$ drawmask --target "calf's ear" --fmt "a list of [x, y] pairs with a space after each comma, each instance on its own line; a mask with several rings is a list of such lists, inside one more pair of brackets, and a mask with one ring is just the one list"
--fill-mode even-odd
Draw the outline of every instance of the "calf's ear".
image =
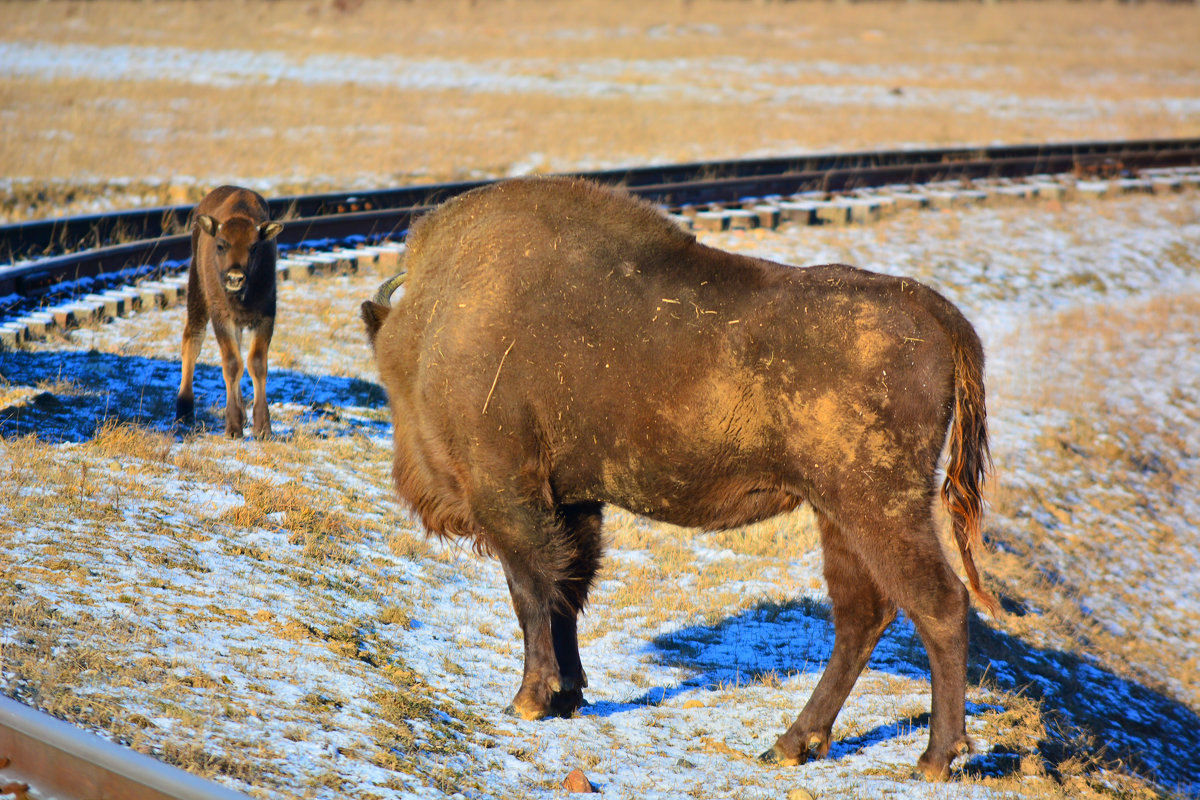
[[283, 225], [278, 222], [263, 222], [258, 228], [260, 240], [267, 240], [272, 239], [278, 235], [283, 229]]
[[208, 215], [197, 215], [196, 221], [196, 225], [203, 231], [211, 236], [215, 236], [218, 224], [214, 218]]

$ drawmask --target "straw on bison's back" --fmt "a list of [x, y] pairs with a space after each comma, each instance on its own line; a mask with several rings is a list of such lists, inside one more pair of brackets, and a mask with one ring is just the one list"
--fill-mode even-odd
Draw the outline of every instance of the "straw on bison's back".
[[396, 489], [434, 534], [470, 537], [479, 550], [494, 553], [504, 566], [525, 640], [525, 672], [511, 710], [527, 718], [572, 714], [587, 683], [578, 654], [575, 625], [600, 561], [601, 504], [610, 503], [684, 527], [723, 528], [756, 521], [810, 502], [820, 527], [837, 634], [831, 662], [800, 717], [763, 758], [791, 764], [828, 751], [833, 720], [898, 606], [913, 619], [930, 654], [934, 691], [930, 744], [919, 764], [929, 778], [945, 777], [952, 759], [967, 747], [964, 714], [968, 595], [940, 549], [932, 516], [938, 458], [951, 432], [944, 496], [971, 584], [988, 605], [970, 554], [978, 532], [987, 449], [981, 346], [973, 329], [952, 304], [920, 283], [836, 265], [796, 268], [709, 249], [651, 207], [620, 192], [571, 179], [531, 179], [479, 189], [452, 200], [419, 221], [410, 233], [405, 294], [394, 308], [383, 297], [363, 304], [363, 315], [394, 415]]

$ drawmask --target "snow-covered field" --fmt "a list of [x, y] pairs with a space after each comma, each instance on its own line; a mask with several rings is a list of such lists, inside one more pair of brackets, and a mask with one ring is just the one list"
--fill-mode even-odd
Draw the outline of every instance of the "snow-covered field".
[[[552, 798], [575, 767], [610, 797], [782, 798], [802, 788], [818, 798], [1200, 797], [1200, 346], [1200, 195], [1194, 193], [902, 214], [873, 226], [704, 234], [712, 245], [798, 264], [840, 261], [926, 280], [960, 304], [984, 337], [996, 478], [990, 483], [985, 578], [1008, 610], [1004, 619], [973, 618], [967, 726], [978, 747], [946, 785], [929, 785], [912, 774], [928, 735], [929, 676], [922, 644], [904, 619], [887, 633], [839, 718], [829, 759], [795, 768], [764, 768], [755, 759], [794, 718], [818, 680], [833, 643], [816, 534], [805, 512], [740, 531], [697, 534], [613, 511], [606, 515], [607, 555], [580, 633], [590, 704], [573, 719], [526, 723], [501, 714], [520, 682], [522, 643], [499, 565], [425, 538], [392, 498], [389, 418], [356, 312], [383, 276], [367, 274], [283, 285], [268, 392], [276, 437], [266, 442], [224, 440], [215, 342], [207, 341], [195, 382], [205, 430], [180, 438], [168, 426], [179, 376], [180, 308], [118, 320], [0, 356], [0, 601], [0, 692], [259, 798]], [[0, 220], [189, 201], [228, 180], [272, 193], [815, 151], [1194, 135], [1200, 112], [1195, 9], [1185, 4], [978, 4], [499, 2], [110, 3], [0, 4]]]
[[[1002, 92], [942, 88], [895, 93], [879, 85], [842, 85], [846, 81], [896, 85], [929, 82], [935, 68], [929, 65], [857, 65], [818, 60], [768, 62], [740, 56], [648, 59], [594, 59], [575, 63], [543, 58], [481, 60], [415, 58], [399, 56], [297, 55], [274, 51], [217, 49], [195, 50], [187, 47], [27, 43], [0, 43], [0, 63], [11, 77], [49, 80], [86, 78], [114, 82], [155, 82], [172, 73], [181, 82], [211, 87], [342, 84], [352, 75], [356, 84], [400, 90], [438, 91], [453, 90], [491, 95], [536, 94], [562, 98], [636, 96], [639, 100], [680, 99], [714, 105], [767, 103], [776, 106], [807, 103], [945, 108], [1015, 115], [1039, 115], [1047, 110], [1074, 120], [1147, 113], [1176, 114], [1184, 117], [1200, 115], [1200, 97], [1133, 97], [1099, 105], [1091, 97], [1033, 99]], [[969, 84], [992, 71], [962, 63], [937, 75], [943, 80]], [[1200, 76], [1182, 76], [1182, 85], [1200, 89]], [[1006, 71], [1015, 79], [1019, 67], [1012, 65]], [[147, 137], [163, 133], [152, 129], [145, 132]]]
[[834, 151], [1194, 136], [1200, 123], [1200, 29], [1188, 4], [1040, 4], [1034, 13], [1007, 4], [812, 4], [710, 1], [642, 3], [635, 0], [573, 0], [566, 2], [307, 0], [280, 4], [110, 3], [0, 4], [0, 215], [5, 222], [150, 204], [197, 202], [207, 189], [230, 181], [276, 194], [338, 191], [529, 173]]
[[840, 261], [926, 280], [956, 301], [979, 328], [989, 355], [988, 391], [997, 470], [987, 531], [995, 552], [982, 566], [1010, 613], [1004, 620], [974, 619], [967, 727], [978, 747], [949, 785], [927, 785], [912, 774], [927, 737], [928, 671], [921, 642], [903, 619], [888, 632], [838, 720], [831, 757], [799, 768], [766, 769], [754, 760], [792, 720], [818, 679], [833, 644], [818, 547], [804, 513], [745, 532], [697, 534], [614, 512], [607, 515], [610, 547], [581, 634], [590, 705], [573, 719], [528, 723], [501, 714], [520, 681], [521, 641], [500, 567], [456, 548], [430, 543], [396, 506], [389, 488], [390, 425], [355, 311], [381, 278], [368, 274], [284, 285], [269, 388], [276, 440], [231, 442], [220, 437], [221, 376], [209, 340], [196, 381], [209, 431], [180, 439], [167, 430], [178, 374], [179, 308], [123, 319], [0, 357], [0, 601], [13, 610], [0, 625], [3, 691], [259, 797], [553, 797], [567, 773], [578, 767], [608, 796], [780, 798], [801, 787], [817, 797], [953, 797], [1200, 796], [1200, 675], [1197, 473], [1200, 439], [1200, 197], [1195, 192], [1049, 205], [908, 212], [868, 228], [794, 228], [704, 235], [712, 245], [798, 264]]

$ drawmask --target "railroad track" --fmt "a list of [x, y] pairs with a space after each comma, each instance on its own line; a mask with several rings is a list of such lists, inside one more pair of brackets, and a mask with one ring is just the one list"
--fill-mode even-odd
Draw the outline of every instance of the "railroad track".
[[[701, 229], [770, 226], [781, 223], [838, 224], [871, 221], [897, 208], [987, 202], [999, 199], [1062, 198], [1073, 194], [1165, 190], [1196, 182], [1194, 174], [1183, 170], [1200, 165], [1200, 138], [836, 154], [689, 164], [581, 173], [597, 181], [621, 185], [677, 214], [682, 222]], [[0, 256], [13, 262], [0, 265], [0, 347], [15, 347], [54, 331], [152, 306], [172, 305], [183, 296], [190, 243], [186, 226], [192, 206], [174, 206], [0, 226]], [[412, 220], [441, 201], [487, 182], [466, 182], [373, 191], [276, 198], [270, 201], [272, 217], [289, 221], [279, 239], [283, 279], [357, 269], [361, 261], [373, 261], [386, 270]]]
[[[587, 173], [592, 179], [620, 185], [667, 208], [684, 226], [712, 230], [795, 224], [857, 224], [870, 222], [901, 208], [952, 207], [995, 202], [1023, 202], [1133, 192], [1200, 190], [1200, 139], [862, 153], [712, 163]], [[185, 226], [192, 207], [178, 206], [0, 227], [0, 256], [9, 255], [15, 263], [0, 265], [0, 347], [16, 347], [60, 328], [178, 302], [184, 293], [189, 241]], [[0, 797], [145, 800], [165, 798], [230, 800], [244, 796], [108, 742], [0, 696]], [[294, 280], [370, 267], [385, 273], [396, 266], [403, 251], [402, 237], [414, 218], [438, 202], [481, 184], [460, 183], [370, 192], [279, 198], [271, 201], [273, 217], [289, 219], [280, 240], [280, 278]]]
[[0, 797], [11, 797], [15, 800], [189, 800], [249, 800], [244, 795], [98, 737], [0, 695]]

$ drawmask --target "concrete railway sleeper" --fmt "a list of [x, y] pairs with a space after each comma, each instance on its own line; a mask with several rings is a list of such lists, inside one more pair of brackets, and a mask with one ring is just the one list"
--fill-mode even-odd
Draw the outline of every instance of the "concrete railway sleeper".
[[[1137, 193], [1166, 193], [1200, 189], [1200, 165], [1149, 169], [1105, 179], [1065, 174], [969, 181], [942, 181], [919, 185], [888, 185], [835, 194], [810, 190], [790, 195], [742, 196], [719, 202], [666, 206], [677, 223], [692, 230], [709, 232], [776, 227], [783, 225], [843, 225], [870, 224], [902, 211], [927, 209], [942, 210], [1023, 202], [1067, 202], [1077, 199], [1097, 199]], [[77, 296], [4, 315], [5, 303], [17, 309], [31, 301], [18, 293], [0, 297], [0, 349], [13, 349], [62, 331], [155, 308], [170, 308], [187, 298], [186, 260], [140, 265], [140, 271], [150, 273], [151, 279], [89, 291], [93, 279], [75, 280], [82, 288]], [[369, 227], [341, 238], [304, 239], [287, 248], [277, 264], [278, 280], [304, 281], [320, 276], [370, 270], [389, 275], [404, 250], [403, 238], [408, 229], [378, 233]], [[6, 272], [16, 268], [0, 265], [0, 287]], [[305, 227], [303, 220], [289, 222], [289, 227]], [[410, 220], [425, 208], [410, 209]], [[30, 273], [29, 263], [20, 267]]]

